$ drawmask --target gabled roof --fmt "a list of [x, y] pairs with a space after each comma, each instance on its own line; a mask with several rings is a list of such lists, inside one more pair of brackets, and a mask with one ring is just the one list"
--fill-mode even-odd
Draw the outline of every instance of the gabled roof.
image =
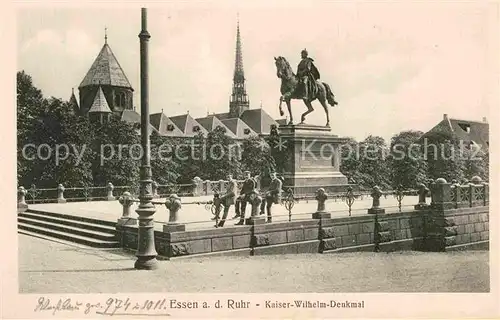
[[169, 136], [184, 136], [184, 134], [175, 124], [175, 123], [162, 112], [161, 113], [157, 113], [153, 114], [150, 115], [150, 121], [151, 125], [157, 129], [160, 134], [160, 135]]
[[74, 89], [72, 89], [72, 93], [69, 102], [71, 104], [73, 111], [75, 114], [79, 114], [80, 110], [78, 102], [74, 93]]
[[[221, 120], [221, 121], [225, 126], [231, 130], [233, 134], [235, 134], [238, 139], [243, 139], [253, 135], [257, 135], [258, 134], [254, 131], [246, 124], [240, 119], [238, 118], [233, 118], [229, 119]], [[244, 132], [247, 131], [247, 133]]]
[[139, 123], [140, 123], [141, 120], [139, 112], [138, 114], [135, 110], [123, 110], [123, 112], [121, 114], [121, 120], [126, 122]]
[[98, 85], [96, 84], [124, 87], [134, 90], [108, 44], [105, 43], [80, 85], [79, 88], [92, 85]]
[[[134, 110], [123, 110], [120, 117], [121, 121], [123, 121], [131, 123], [135, 123], [140, 124], [141, 122], [141, 117], [139, 113], [138, 113]], [[155, 132], [159, 133], [157, 129], [154, 126], [150, 124], [149, 129], [150, 133]], [[140, 133], [140, 128], [138, 130]]]
[[112, 112], [107, 102], [104, 94], [101, 87], [99, 86], [98, 90], [95, 97], [90, 109], [89, 109], [88, 113], [110, 113]]
[[226, 130], [226, 135], [230, 137], [231, 138], [236, 138], [236, 135], [228, 128], [227, 128], [225, 124], [214, 115], [208, 115], [207, 117], [201, 118], [197, 118], [196, 121], [202, 125], [208, 132], [212, 131], [219, 126]]
[[[445, 115], [442, 121], [441, 121], [428, 132], [446, 132], [452, 135], [456, 138], [465, 142], [473, 142], [485, 148], [489, 148], [489, 125], [487, 122], [483, 122], [467, 120], [462, 120], [449, 118]], [[421, 138], [425, 137], [425, 133]]]
[[[450, 119], [450, 122], [453, 132], [457, 137], [459, 139], [467, 141], [472, 141], [480, 145], [485, 148], [488, 148], [489, 140], [489, 125], [488, 123], [473, 121], [467, 121], [455, 119]], [[467, 127], [469, 127], [469, 132], [467, 132]]]
[[259, 109], [252, 109], [244, 111], [240, 117], [240, 119], [253, 129], [252, 130], [259, 134], [269, 134], [270, 132], [271, 125], [278, 125], [278, 123], [266, 112], [261, 108]]
[[205, 137], [208, 133], [208, 131], [199, 123], [191, 116], [188, 114], [181, 115], [173, 117], [170, 117], [170, 119], [185, 135], [189, 136], [193, 136], [197, 134], [198, 132], [193, 129], [197, 127], [200, 133], [201, 132]]

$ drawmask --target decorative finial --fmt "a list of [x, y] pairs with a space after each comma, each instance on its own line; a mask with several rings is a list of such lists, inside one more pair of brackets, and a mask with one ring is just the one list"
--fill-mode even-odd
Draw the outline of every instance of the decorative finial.
[[161, 111], [162, 115], [164, 113], [164, 109], [162, 107]]
[[107, 27], [105, 27], [105, 44], [107, 44]]
[[74, 86], [72, 89], [72, 94], [74, 94]]
[[262, 109], [263, 108], [262, 99], [260, 102], [260, 108]]

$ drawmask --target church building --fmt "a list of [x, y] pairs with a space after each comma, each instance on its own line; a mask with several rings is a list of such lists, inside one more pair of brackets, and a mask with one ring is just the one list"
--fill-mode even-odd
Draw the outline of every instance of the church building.
[[[201, 118], [193, 118], [189, 113], [177, 115], [170, 111], [150, 114], [151, 130], [163, 136], [182, 137], [192, 137], [200, 132], [205, 136], [211, 131], [218, 127], [223, 128], [228, 136], [234, 139], [243, 139], [253, 136], [264, 136], [269, 134], [272, 125], [279, 125], [274, 119], [260, 107], [255, 109], [250, 109], [250, 101], [246, 89], [246, 80], [243, 66], [242, 43], [240, 33], [239, 21], [237, 21], [235, 63], [233, 78], [232, 91], [229, 101], [229, 108], [228, 112], [217, 114], [213, 113]], [[108, 43], [106, 34], [104, 45], [79, 86], [79, 101], [73, 91], [70, 100], [76, 113], [82, 116], [87, 116], [93, 121], [98, 121], [104, 124], [112, 114], [118, 115], [123, 122], [140, 123], [140, 115], [133, 106], [133, 98], [134, 90]]]

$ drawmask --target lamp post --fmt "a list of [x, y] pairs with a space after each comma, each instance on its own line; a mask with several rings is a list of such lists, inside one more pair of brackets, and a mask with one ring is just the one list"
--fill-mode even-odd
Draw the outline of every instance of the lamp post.
[[153, 200], [152, 183], [152, 175], [150, 161], [149, 113], [149, 92], [148, 63], [148, 41], [151, 36], [147, 30], [147, 8], [141, 8], [141, 31], [139, 35], [140, 41], [140, 67], [141, 89], [141, 146], [143, 151], [141, 168], [140, 173], [140, 193], [139, 197], [140, 203], [136, 211], [138, 215], [138, 243], [136, 255], [135, 269], [151, 270], [157, 268], [157, 253], [155, 249], [153, 216], [155, 212], [155, 208], [151, 201]]

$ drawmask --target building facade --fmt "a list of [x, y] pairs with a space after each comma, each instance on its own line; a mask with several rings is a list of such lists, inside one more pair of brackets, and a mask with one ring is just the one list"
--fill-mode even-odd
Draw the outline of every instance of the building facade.
[[[205, 136], [211, 131], [218, 127], [223, 128], [228, 136], [234, 139], [243, 139], [253, 136], [264, 136], [270, 133], [271, 126], [280, 124], [260, 107], [256, 109], [250, 109], [250, 101], [246, 89], [246, 81], [243, 64], [242, 43], [238, 21], [236, 31], [236, 43], [234, 72], [232, 82], [232, 92], [230, 96], [228, 112], [207, 114], [207, 116], [195, 119], [188, 113], [179, 115], [169, 111], [150, 114], [151, 130], [163, 136], [191, 138], [200, 132]], [[118, 115], [123, 122], [140, 123], [140, 114], [136, 112], [133, 106], [133, 98], [134, 90], [107, 41], [107, 36], [105, 36], [105, 43], [79, 86], [79, 101], [76, 97], [73, 90], [70, 100], [76, 113], [82, 116], [87, 116], [93, 121], [105, 122], [113, 114]]]

